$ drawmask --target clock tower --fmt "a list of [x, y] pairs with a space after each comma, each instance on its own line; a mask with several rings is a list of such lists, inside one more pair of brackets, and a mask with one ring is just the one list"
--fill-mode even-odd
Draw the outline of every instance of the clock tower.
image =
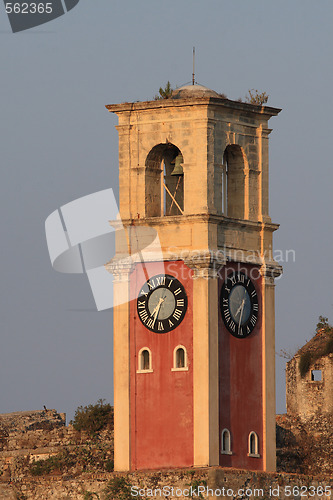
[[268, 211], [268, 120], [279, 113], [280, 109], [232, 101], [201, 85], [191, 85], [178, 88], [169, 99], [108, 105], [106, 109], [118, 115], [119, 149], [120, 219], [110, 223], [123, 230], [116, 233], [116, 255], [106, 267], [114, 276], [114, 351], [115, 471], [217, 465], [256, 470], [275, 470], [275, 358], [274, 279], [283, 271], [272, 257], [272, 234], [279, 227], [272, 223]]

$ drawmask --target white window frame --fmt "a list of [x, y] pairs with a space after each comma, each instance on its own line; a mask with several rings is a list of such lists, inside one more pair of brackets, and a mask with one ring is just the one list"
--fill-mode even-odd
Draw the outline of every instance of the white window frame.
[[[187, 351], [184, 345], [178, 345], [174, 348], [173, 355], [173, 366], [171, 370], [172, 371], [188, 371], [188, 360]], [[177, 363], [176, 354], [178, 349], [180, 349], [180, 348], [184, 350], [184, 365], [186, 366], [179, 368], [177, 367]]]
[[[259, 449], [259, 439], [257, 434], [253, 431], [252, 430], [249, 434], [248, 439], [248, 455], [249, 457], [260, 458]], [[254, 436], [254, 453], [252, 453], [251, 446], [251, 437]]]
[[[138, 354], [138, 366], [137, 373], [151, 373], [153, 372], [152, 365], [152, 355], [151, 351], [148, 347], [144, 347], [142, 348], [141, 348]], [[142, 369], [141, 364], [142, 359], [142, 355], [143, 351], [148, 351], [149, 353], [149, 369]]]
[[[221, 433], [221, 454], [226, 455], [232, 455], [231, 444], [231, 435], [230, 431], [226, 428], [224, 428]], [[229, 449], [223, 449], [223, 438], [224, 434], [227, 434], [228, 438]]]

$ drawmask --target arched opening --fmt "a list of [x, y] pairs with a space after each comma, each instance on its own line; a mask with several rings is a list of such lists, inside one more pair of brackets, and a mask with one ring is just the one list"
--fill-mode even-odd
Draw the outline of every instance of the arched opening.
[[232, 454], [231, 449], [231, 438], [230, 431], [227, 429], [223, 429], [222, 433], [221, 434], [221, 454]]
[[229, 145], [225, 150], [223, 158], [222, 173], [222, 212], [229, 217], [240, 219], [247, 219], [249, 214], [249, 174], [248, 163], [245, 154], [239, 145]]
[[251, 432], [250, 433], [248, 439], [248, 456], [257, 458], [260, 457], [259, 452], [259, 442], [258, 435], [253, 431]]
[[143, 348], [139, 351], [138, 360], [138, 372], [151, 372], [152, 370], [152, 358], [150, 348], [149, 350], [147, 347]]
[[185, 352], [183, 348], [178, 348], [176, 352], [176, 368], [184, 368], [185, 366]]
[[179, 149], [174, 145], [170, 143], [156, 145], [149, 153], [146, 160], [145, 183], [145, 201], [146, 217], [152, 217], [182, 215], [184, 210], [184, 186], [183, 157]]
[[174, 349], [173, 358], [173, 366], [172, 371], [183, 371], [188, 370], [188, 366], [187, 353], [185, 346], [179, 345]]

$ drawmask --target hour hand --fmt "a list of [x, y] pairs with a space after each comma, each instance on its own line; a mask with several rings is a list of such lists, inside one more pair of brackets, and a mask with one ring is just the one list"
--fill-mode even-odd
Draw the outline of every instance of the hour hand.
[[235, 315], [235, 318], [243, 308], [244, 307], [245, 299], [243, 299], [241, 304], [238, 309]]

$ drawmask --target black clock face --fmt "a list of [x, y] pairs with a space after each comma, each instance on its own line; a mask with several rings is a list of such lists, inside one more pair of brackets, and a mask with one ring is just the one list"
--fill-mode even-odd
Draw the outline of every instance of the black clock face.
[[176, 328], [183, 321], [187, 308], [187, 298], [185, 290], [182, 284], [174, 276], [159, 274], [149, 279], [143, 286], [140, 291], [137, 301], [137, 309], [139, 317], [141, 321], [147, 329], [157, 333], [166, 333]]
[[226, 327], [231, 334], [238, 338], [244, 338], [251, 334], [258, 320], [259, 308], [257, 292], [252, 281], [248, 278], [246, 274], [239, 272], [234, 272], [229, 274], [222, 286], [220, 302], [222, 317]]

